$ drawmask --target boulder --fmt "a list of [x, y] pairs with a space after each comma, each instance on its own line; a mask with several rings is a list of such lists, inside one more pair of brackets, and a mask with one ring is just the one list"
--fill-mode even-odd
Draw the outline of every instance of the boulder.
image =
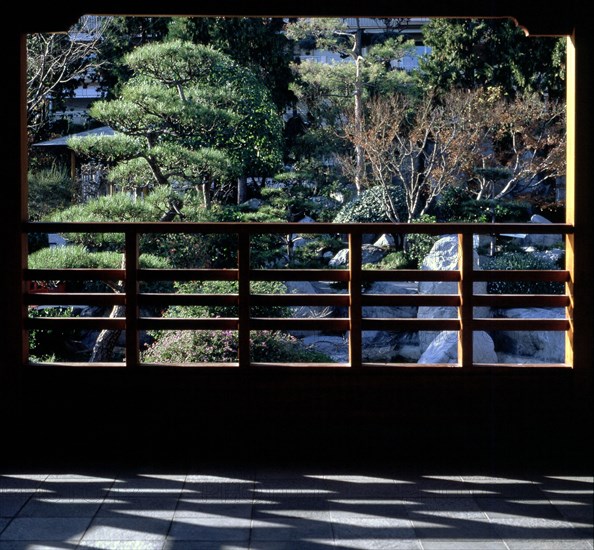
[[[544, 248], [554, 248], [559, 246], [563, 241], [562, 235], [558, 234], [527, 234], [522, 240], [522, 246], [534, 246]], [[539, 215], [533, 215], [530, 220], [531, 223], [544, 224], [551, 224], [552, 222], [544, 217]]]
[[[561, 331], [527, 331], [501, 331], [493, 332], [493, 337], [497, 351], [501, 355], [512, 355], [526, 358], [525, 362], [532, 360], [536, 363], [548, 362], [553, 363], [564, 363], [565, 347], [565, 333]], [[497, 317], [520, 319], [565, 319], [564, 309], [560, 308], [509, 308], [496, 311]]]
[[[373, 264], [377, 263], [387, 255], [387, 251], [384, 249], [371, 244], [362, 244], [362, 264]], [[329, 266], [334, 267], [343, 267], [348, 265], [349, 259], [349, 252], [348, 247], [339, 251], [329, 262]]]
[[[458, 270], [458, 237], [454, 235], [449, 235], [438, 240], [422, 263], [421, 270]], [[419, 282], [419, 294], [458, 294], [458, 282], [430, 282]], [[434, 306], [424, 306], [418, 308], [418, 317], [430, 319], [441, 318], [455, 318], [459, 315], [456, 307]], [[419, 343], [424, 352], [438, 334], [436, 331], [424, 331], [419, 333]], [[487, 282], [476, 282], [474, 286], [474, 294], [486, 294]], [[489, 308], [475, 308], [475, 317], [488, 317], [490, 313]], [[474, 269], [480, 269], [479, 256], [475, 248], [474, 253]], [[476, 244], [478, 245], [478, 238]]]
[[[458, 333], [455, 331], [443, 331], [438, 334], [423, 353], [418, 361], [419, 364], [448, 363], [456, 363], [458, 359]], [[498, 359], [494, 347], [494, 342], [486, 332], [478, 331], [473, 333], [473, 361], [477, 363], [497, 363]]]
[[[286, 284], [288, 294], [332, 294], [336, 293], [327, 283], [321, 282], [297, 281], [288, 281], [284, 283]], [[300, 306], [291, 308], [291, 317], [296, 318], [319, 318], [338, 317], [342, 314], [338, 309], [328, 306]], [[290, 333], [296, 337], [302, 337], [311, 336], [311, 331], [294, 330]]]
[[395, 241], [393, 236], [389, 234], [383, 234], [372, 244], [378, 248], [389, 249], [394, 248], [395, 244]]
[[341, 336], [316, 335], [312, 336], [307, 336], [301, 339], [303, 345], [310, 346], [327, 355], [334, 361], [339, 363], [348, 362], [348, 343], [347, 339]]

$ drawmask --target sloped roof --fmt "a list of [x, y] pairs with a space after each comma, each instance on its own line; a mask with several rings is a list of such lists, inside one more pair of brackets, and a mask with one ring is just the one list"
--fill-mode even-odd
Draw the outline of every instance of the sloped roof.
[[107, 126], [103, 126], [98, 128], [68, 135], [53, 139], [33, 144], [34, 147], [46, 147], [63, 146], [67, 146], [67, 142], [69, 138], [76, 137], [81, 137], [103, 135], [114, 135], [115, 131], [111, 128]]

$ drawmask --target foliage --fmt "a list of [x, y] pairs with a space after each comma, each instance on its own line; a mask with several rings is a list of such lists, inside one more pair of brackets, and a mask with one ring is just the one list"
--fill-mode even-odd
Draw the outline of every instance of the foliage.
[[[387, 222], [391, 221], [390, 215], [384, 193], [387, 191], [382, 187], [376, 186], [365, 190], [362, 194], [357, 196], [341, 208], [334, 219], [334, 223], [360, 223]], [[404, 201], [402, 190], [398, 187], [392, 186], [387, 189], [390, 199], [396, 206], [399, 212], [404, 213]]]
[[[236, 234], [214, 233], [167, 233], [164, 225], [164, 233], [148, 233], [141, 236], [140, 243], [141, 252], [164, 258], [175, 268], [235, 268], [237, 264], [237, 238]], [[164, 187], [158, 187], [141, 200], [134, 200], [126, 193], [120, 193], [91, 200], [84, 204], [74, 206], [51, 217], [51, 221], [94, 221], [101, 222], [117, 220], [138, 222], [157, 221], [167, 210], [172, 191]], [[199, 193], [191, 189], [182, 194], [184, 220], [188, 222], [243, 222], [284, 221], [268, 209], [260, 209], [254, 212], [241, 208], [214, 204], [210, 209], [205, 209]], [[283, 254], [284, 244], [282, 235], [253, 235], [250, 254], [252, 268], [269, 267], [277, 262]], [[124, 233], [70, 233], [65, 236], [70, 242], [83, 245], [91, 251], [124, 251]]]
[[500, 87], [510, 96], [527, 92], [547, 93], [549, 97], [562, 98], [564, 94], [565, 65], [563, 40], [558, 38], [529, 37], [510, 19], [453, 19], [433, 18], [422, 28], [424, 44], [431, 48], [431, 53], [420, 61], [420, 80], [426, 87], [439, 91], [448, 91], [453, 87], [464, 89], [472, 89], [489, 86]]
[[115, 16], [110, 18], [110, 32], [105, 34], [99, 46], [98, 58], [102, 61], [96, 75], [102, 92], [108, 100], [118, 96], [124, 83], [132, 77], [132, 72], [124, 61], [125, 55], [129, 53], [134, 49], [145, 44], [162, 41], [167, 36], [169, 18], [163, 17], [133, 17]]
[[[28, 268], [33, 269], [69, 269], [74, 268], [97, 269], [118, 269], [122, 267], [122, 254], [114, 251], [91, 252], [85, 246], [78, 244], [41, 249], [28, 256]], [[170, 268], [171, 264], [166, 258], [144, 253], [139, 256], [140, 267], [148, 269], [161, 269]], [[88, 280], [83, 283], [81, 289], [77, 288], [82, 285], [76, 282], [69, 282], [69, 291], [79, 290], [101, 292], [105, 292], [105, 282]], [[167, 282], [141, 282], [142, 291], [152, 292], [171, 291], [171, 284]], [[115, 283], [107, 285], [113, 288]]]
[[459, 187], [448, 187], [443, 191], [438, 200], [434, 212], [438, 221], [443, 222], [455, 222], [482, 223], [494, 221], [500, 223], [523, 223], [529, 220], [532, 207], [529, 203], [515, 200], [492, 201], [487, 199], [479, 200], [475, 199], [468, 189]]
[[368, 264], [364, 267], [367, 269], [390, 270], [407, 269], [415, 269], [418, 267], [404, 251], [397, 251], [395, 252], [391, 252], [384, 257], [381, 261], [376, 264]]
[[345, 246], [343, 241], [335, 235], [309, 235], [303, 235], [307, 239], [304, 245], [293, 248], [290, 258], [289, 267], [294, 268], [299, 268], [320, 269], [327, 268], [327, 258], [324, 258], [324, 254], [329, 252], [334, 255]]
[[[405, 40], [399, 33], [401, 20], [382, 20], [387, 27], [384, 33], [367, 33], [359, 18], [355, 18], [355, 25], [349, 27], [344, 19], [322, 18], [292, 20], [287, 26], [287, 34], [304, 45], [306, 41], [310, 49], [316, 48], [336, 53], [341, 60], [330, 63], [320, 63], [306, 60], [292, 66], [298, 77], [294, 88], [296, 95], [306, 111], [307, 121], [307, 130], [313, 129], [318, 130], [319, 135], [335, 133], [341, 136], [341, 127], [345, 118], [345, 110], [350, 110], [354, 126], [359, 127], [361, 123], [365, 104], [371, 98], [398, 91], [407, 94], [416, 94], [414, 79], [405, 72], [396, 70], [394, 62], [414, 51], [414, 42]], [[360, 145], [354, 144], [353, 155], [355, 159], [352, 177], [358, 193], [362, 193], [366, 168], [364, 155]], [[297, 151], [295, 151], [296, 160], [300, 160]]]
[[65, 167], [54, 164], [51, 167], [29, 172], [28, 177], [28, 191], [29, 219], [34, 220], [41, 220], [47, 218], [48, 215], [55, 211], [63, 209], [69, 206], [71, 202], [73, 193], [73, 183], [67, 170]]
[[[482, 265], [483, 269], [502, 270], [554, 270], [560, 268], [559, 264], [549, 258], [533, 253], [521, 251], [509, 252], [490, 257], [485, 257], [481, 258]], [[563, 283], [550, 282], [544, 281], [494, 281], [487, 283], [487, 292], [494, 294], [561, 294], [565, 291]]]
[[[29, 357], [32, 362], [53, 362], [63, 360], [72, 360], [72, 350], [68, 343], [76, 338], [76, 331], [61, 329], [53, 329], [49, 330], [29, 330]], [[62, 317], [71, 317], [73, 312], [72, 308], [57, 307], [48, 307], [46, 308], [30, 308], [28, 314], [29, 318]]]
[[[219, 362], [228, 363], [238, 361], [238, 337], [236, 331], [171, 331], [155, 342], [143, 352], [141, 358], [142, 362], [181, 363]], [[330, 362], [329, 358], [323, 354], [309, 347], [304, 346], [298, 339], [284, 333], [275, 331], [254, 331], [251, 336], [251, 360], [259, 362]]]
[[252, 70], [270, 91], [272, 98], [280, 114], [295, 98], [288, 86], [293, 79], [289, 64], [293, 56], [292, 43], [283, 32], [284, 22], [281, 18], [259, 17], [255, 18], [241, 17], [185, 17], [171, 19], [168, 25], [168, 39], [187, 40], [197, 44], [209, 45], [231, 57], [239, 64]]
[[117, 100], [95, 102], [91, 109], [92, 117], [117, 131], [116, 140], [111, 136], [71, 139], [69, 145], [77, 152], [116, 164], [118, 172], [112, 172], [122, 185], [138, 185], [138, 171], [155, 184], [185, 183], [202, 187], [205, 206], [210, 205], [212, 187], [220, 188], [241, 176], [268, 173], [277, 169], [281, 159], [282, 123], [270, 98], [269, 92], [253, 73], [237, 64], [229, 57], [209, 47], [180, 41], [147, 44], [132, 51], [124, 58], [134, 75], [122, 88]]
[[[237, 317], [238, 313], [236, 306], [172, 306], [164, 313], [164, 317], [171, 318], [179, 317], [184, 318], [227, 317]], [[198, 282], [175, 283], [175, 291], [181, 294], [237, 294], [239, 284], [235, 281], [200, 281]], [[282, 294], [286, 292], [286, 288], [283, 283], [275, 281], [252, 281], [250, 292], [254, 294]], [[253, 306], [250, 313], [254, 317], [289, 317], [289, 309], [281, 306]]]
[[266, 201], [266, 206], [270, 206], [272, 210], [276, 212], [278, 217], [284, 221], [295, 222], [299, 221], [306, 217], [321, 221], [332, 218], [336, 202], [327, 197], [317, 194], [319, 187], [314, 182], [302, 181], [293, 171], [277, 176], [276, 181], [282, 185], [274, 187], [264, 187], [259, 195]]
[[[405, 243], [405, 252], [406, 256], [417, 270], [421, 268], [422, 262], [429, 253], [435, 243], [439, 238], [439, 236], [420, 233], [410, 233], [406, 236]], [[423, 215], [418, 221], [422, 223], [436, 223], [436, 217], [429, 215]]]

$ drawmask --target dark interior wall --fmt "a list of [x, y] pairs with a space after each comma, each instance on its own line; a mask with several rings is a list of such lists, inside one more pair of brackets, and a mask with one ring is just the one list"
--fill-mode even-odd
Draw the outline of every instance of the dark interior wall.
[[465, 374], [439, 371], [360, 371], [307, 369], [244, 371], [233, 369], [129, 372], [119, 368], [105, 371], [45, 369], [27, 372], [16, 431], [12, 433], [13, 449], [4, 457], [23, 465], [99, 465], [113, 463], [184, 466], [215, 461], [241, 463], [260, 461], [344, 464], [384, 464], [445, 469], [462, 466], [478, 470], [546, 466], [567, 472], [590, 468], [591, 438], [575, 400], [574, 380], [571, 372], [548, 372], [535, 378], [533, 372]]
[[[5, 442], [0, 460], [8, 464], [31, 465], [130, 461], [134, 465], [216, 460], [241, 462], [248, 460], [383, 462], [413, 465], [529, 468], [539, 463], [562, 469], [590, 469], [592, 413], [592, 253], [592, 170], [590, 163], [592, 144], [592, 49], [593, 23], [580, 6], [567, 2], [548, 13], [534, 8], [533, 2], [446, 2], [426, 0], [411, 13], [401, 14], [391, 2], [373, 3], [357, 14], [358, 6], [336, 2], [316, 3], [300, 2], [290, 8], [292, 13], [279, 13], [280, 5], [249, 0], [241, 2], [185, 2], [172, 0], [141, 3], [144, 14], [314, 15], [513, 16], [533, 34], [573, 34], [578, 48], [577, 192], [576, 231], [576, 368], [572, 371], [528, 371], [463, 373], [407, 370], [357, 372], [332, 370], [246, 371], [137, 370], [25, 369], [21, 367], [20, 289], [22, 193], [19, 183], [27, 171], [20, 125], [23, 111], [20, 72], [22, 32], [63, 29], [80, 15], [49, 3], [33, 13], [21, 8], [2, 34], [5, 106], [3, 110], [4, 192], [0, 207], [5, 232], [0, 247], [3, 264], [0, 311], [3, 322], [0, 367], [0, 415]], [[138, 2], [102, 2], [91, 0], [81, 4], [88, 13], [138, 13]]]

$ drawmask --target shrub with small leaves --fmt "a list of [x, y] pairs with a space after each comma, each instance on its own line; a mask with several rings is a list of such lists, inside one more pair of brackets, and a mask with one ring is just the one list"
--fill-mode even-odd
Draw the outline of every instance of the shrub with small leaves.
[[[420, 268], [423, 261], [439, 238], [439, 236], [420, 233], [411, 233], [406, 236], [405, 245], [405, 252], [406, 256], [410, 261], [413, 268]], [[433, 216], [425, 215], [418, 221], [424, 223], [435, 223], [437, 219]]]
[[[491, 257], [485, 257], [481, 259], [483, 269], [496, 270], [551, 270], [560, 269], [559, 264], [554, 261], [543, 256], [532, 253], [524, 252], [510, 252]], [[487, 292], [494, 294], [561, 294], [565, 291], [563, 283], [543, 281], [493, 281], [487, 283]]]
[[74, 192], [74, 185], [66, 167], [55, 164], [48, 168], [43, 168], [36, 171], [30, 171], [28, 175], [28, 203], [30, 220], [39, 220], [46, 219], [53, 212], [64, 209], [71, 205]]
[[[173, 318], [177, 317], [188, 318], [231, 317], [238, 317], [238, 306], [172, 306], [164, 313], [164, 317]], [[178, 294], [232, 294], [238, 292], [238, 281], [193, 281], [176, 283], [175, 287]], [[251, 294], [282, 294], [286, 292], [286, 288], [283, 283], [276, 281], [251, 281]], [[288, 317], [291, 311], [286, 307], [280, 306], [253, 306], [250, 313], [255, 317]]]
[[[389, 210], [387, 206], [383, 188], [379, 185], [370, 188], [363, 192], [341, 208], [334, 219], [334, 223], [359, 223], [390, 222]], [[406, 211], [402, 188], [395, 186], [389, 190], [390, 196], [396, 207], [399, 212], [400, 219], [406, 220]]]
[[[29, 357], [32, 362], [52, 362], [62, 360], [72, 360], [72, 355], [73, 351], [70, 344], [77, 336], [77, 331], [65, 329], [35, 330], [29, 331]], [[62, 317], [72, 317], [73, 309], [69, 307], [49, 307], [41, 308], [31, 307], [28, 313], [29, 318]]]
[[[236, 331], [223, 331], [205, 330], [203, 331], [170, 331], [165, 333], [142, 353], [141, 360], [146, 363], [229, 363], [238, 361], [238, 335]], [[251, 360], [258, 362], [330, 362], [327, 356], [309, 347], [304, 346], [298, 339], [284, 333], [276, 331], [259, 331], [251, 333]]]

